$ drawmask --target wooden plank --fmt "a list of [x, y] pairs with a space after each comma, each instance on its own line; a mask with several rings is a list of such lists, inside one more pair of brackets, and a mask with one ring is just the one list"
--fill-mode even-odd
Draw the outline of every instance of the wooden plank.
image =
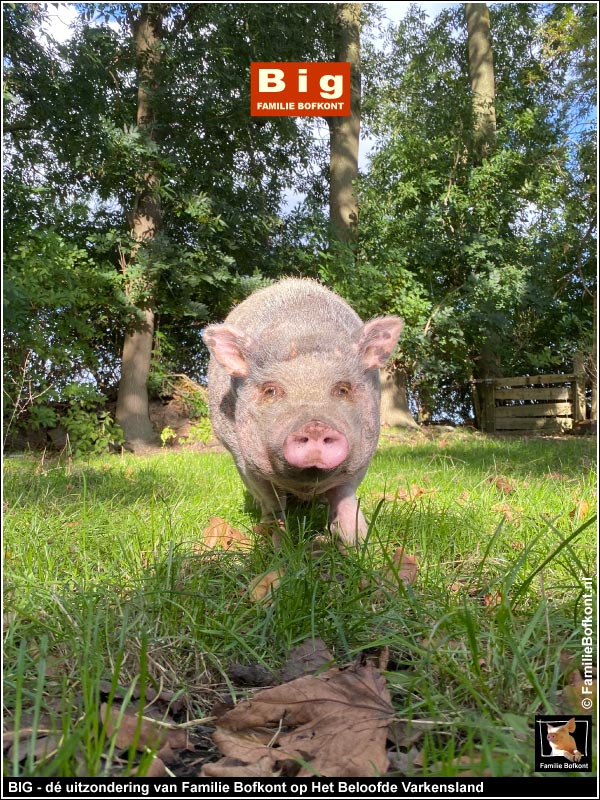
[[496, 418], [529, 417], [561, 417], [572, 416], [573, 407], [570, 402], [558, 402], [554, 403], [539, 403], [524, 405], [514, 405], [500, 406], [495, 409]]
[[575, 378], [575, 374], [549, 374], [547, 375], [524, 376], [514, 377], [503, 377], [494, 379], [494, 382], [497, 387], [510, 386], [542, 385], [559, 383], [572, 382]]
[[523, 431], [529, 430], [537, 432], [560, 432], [565, 430], [569, 430], [573, 427], [573, 422], [571, 418], [564, 418], [549, 417], [545, 418], [511, 418], [503, 419], [501, 418], [496, 420], [496, 431], [514, 430]]
[[507, 389], [495, 388], [495, 400], [541, 400], [546, 401], [553, 400], [566, 401], [572, 399], [572, 392], [570, 388], [566, 387], [549, 387], [545, 388], [515, 388]]

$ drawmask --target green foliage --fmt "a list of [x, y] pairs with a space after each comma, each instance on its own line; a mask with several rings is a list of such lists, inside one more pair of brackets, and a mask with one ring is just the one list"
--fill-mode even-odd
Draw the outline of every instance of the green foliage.
[[[575, 351], [591, 349], [596, 278], [596, 136], [595, 132], [596, 8], [593, 4], [506, 3], [491, 6], [498, 131], [496, 147], [481, 164], [473, 156], [472, 115], [462, 6], [446, 9], [433, 22], [415, 5], [398, 27], [387, 30], [384, 50], [373, 38], [368, 24], [382, 28], [380, 9], [367, 7], [363, 44], [363, 132], [376, 142], [358, 189], [361, 209], [357, 250], [329, 247], [327, 208], [327, 150], [323, 127], [298, 117], [249, 118], [249, 62], [329, 60], [333, 52], [331, 3], [154, 4], [153, 13], [163, 15], [160, 63], [151, 95], [155, 118], [153, 129], [136, 125], [137, 81], [132, 33], [141, 9], [139, 4], [90, 3], [78, 6], [72, 36], [62, 45], [39, 33], [50, 6], [16, 3], [3, 5], [5, 158], [4, 162], [5, 418], [12, 425], [28, 418], [41, 427], [52, 417], [41, 408], [72, 382], [92, 383], [106, 396], [116, 393], [123, 336], [146, 302], [155, 310], [156, 333], [149, 391], [158, 394], [165, 376], [177, 372], [204, 381], [207, 357], [199, 332], [205, 321], [221, 318], [256, 286], [285, 273], [319, 276], [346, 296], [363, 318], [392, 311], [406, 318], [400, 363], [409, 376], [416, 405], [426, 413], [471, 415], [469, 379], [476, 373], [483, 344], [492, 339], [501, 369], [507, 373], [570, 370]], [[160, 205], [162, 223], [156, 237], [140, 246], [130, 233], [131, 216], [142, 195]], [[299, 190], [306, 201], [283, 215], [285, 198]]]
[[170, 426], [166, 426], [161, 430], [160, 437], [163, 448], [169, 442], [175, 439], [177, 435], [174, 429]]
[[[389, 35], [387, 54], [369, 47], [362, 62], [367, 85], [363, 103], [365, 128], [376, 140], [375, 148], [358, 188], [361, 210], [360, 239], [353, 259], [334, 252], [319, 273], [353, 303], [364, 317], [391, 311], [406, 318], [399, 364], [408, 372], [416, 407], [425, 413], [470, 417], [470, 378], [476, 375], [482, 350], [491, 342], [502, 374], [570, 370], [575, 352], [587, 345], [592, 327], [595, 249], [595, 203], [580, 164], [587, 157], [587, 176], [594, 173], [595, 152], [589, 151], [585, 134], [571, 138], [574, 115], [586, 116], [565, 88], [578, 54], [568, 46], [554, 64], [539, 57], [549, 29], [557, 24], [551, 9], [535, 4], [501, 4], [491, 8], [498, 126], [496, 148], [481, 162], [473, 156], [472, 115], [462, 7], [443, 11], [434, 22], [428, 22], [424, 12], [415, 6]], [[577, 27], [593, 39], [591, 16], [577, 10]]]
[[201, 443], [206, 444], [213, 436], [212, 426], [208, 417], [203, 417], [198, 421], [193, 423], [190, 427], [188, 435], [181, 441], [185, 444]]
[[[155, 129], [136, 126], [136, 68], [132, 38], [140, 5], [94, 3], [79, 7], [72, 36], [63, 45], [37, 33], [48, 11], [45, 6], [4, 4], [5, 127], [8, 137], [5, 164], [5, 250], [7, 321], [7, 407], [23, 415], [34, 397], [42, 397], [74, 380], [93, 380], [103, 392], [115, 391], [124, 330], [137, 318], [144, 303], [152, 304], [162, 339], [160, 352], [170, 356], [164, 371], [187, 372], [203, 379], [206, 358], [198, 327], [212, 316], [222, 316], [239, 284], [266, 267], [282, 194], [308, 166], [313, 150], [302, 123], [290, 118], [248, 119], [250, 60], [324, 60], [328, 52], [328, 4], [158, 4], [153, 10], [165, 17], [161, 30], [161, 60], [152, 94]], [[131, 213], [148, 188], [151, 174], [151, 196], [160, 205], [162, 224], [157, 236], [142, 245], [130, 236]]]
[[123, 443], [123, 436], [119, 427], [114, 421], [111, 414], [102, 408], [106, 401], [105, 397], [90, 385], [70, 384], [63, 391], [63, 397], [68, 402], [68, 406], [60, 421], [67, 431], [69, 448], [76, 455], [80, 455], [93, 453], [98, 454], [104, 453], [111, 447], [116, 447]]

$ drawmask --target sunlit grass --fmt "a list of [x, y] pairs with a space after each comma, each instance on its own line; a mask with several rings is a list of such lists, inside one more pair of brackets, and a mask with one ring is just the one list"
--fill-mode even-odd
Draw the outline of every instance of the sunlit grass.
[[[215, 690], [240, 695], [227, 674], [231, 663], [259, 663], [276, 670], [293, 646], [309, 636], [322, 637], [341, 664], [363, 652], [389, 647], [386, 676], [399, 719], [426, 724], [419, 767], [405, 766], [407, 774], [455, 775], [465, 754], [485, 774], [528, 775], [533, 767], [533, 737], [527, 734], [535, 714], [556, 711], [564, 681], [561, 652], [578, 653], [582, 578], [595, 575], [595, 534], [592, 515], [595, 502], [594, 445], [583, 439], [496, 440], [462, 432], [384, 440], [360, 489], [361, 504], [372, 527], [365, 547], [344, 556], [327, 540], [315, 554], [312, 541], [325, 528], [326, 511], [318, 505], [293, 508], [279, 550], [251, 530], [258, 519], [228, 454], [163, 453], [151, 457], [113, 456], [75, 461], [25, 456], [5, 461], [4, 589], [5, 593], [5, 718], [17, 731], [30, 730], [8, 754], [8, 774], [109, 774], [108, 739], [98, 719], [101, 681], [128, 688], [142, 682], [171, 689], [188, 697], [190, 712], [199, 718], [208, 714]], [[250, 535], [255, 544], [248, 552], [207, 553], [196, 547], [211, 516], [219, 516]], [[284, 575], [270, 602], [253, 602], [249, 588], [254, 577], [277, 568]], [[407, 587], [393, 575], [393, 553], [400, 547], [418, 559], [416, 582]], [[57, 739], [44, 758], [30, 746], [46, 727]]]

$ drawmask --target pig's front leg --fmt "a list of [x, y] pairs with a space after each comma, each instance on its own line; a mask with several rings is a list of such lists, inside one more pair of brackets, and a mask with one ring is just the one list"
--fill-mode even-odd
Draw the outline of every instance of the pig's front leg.
[[330, 506], [330, 531], [338, 536], [343, 546], [357, 546], [365, 539], [368, 529], [366, 521], [359, 507], [356, 495], [356, 486], [354, 482], [336, 487], [326, 492], [325, 494]]
[[253, 475], [241, 473], [246, 486], [259, 505], [261, 512], [260, 528], [269, 533], [275, 547], [280, 547], [279, 529], [283, 529], [286, 504], [286, 494], [278, 494], [271, 483]]

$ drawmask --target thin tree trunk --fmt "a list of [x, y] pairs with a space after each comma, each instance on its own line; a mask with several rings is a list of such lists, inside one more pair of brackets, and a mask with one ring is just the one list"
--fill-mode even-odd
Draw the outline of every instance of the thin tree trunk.
[[336, 60], [351, 63], [351, 115], [347, 117], [328, 117], [330, 132], [330, 221], [332, 240], [351, 245], [356, 241], [358, 224], [358, 204], [354, 184], [358, 178], [358, 160], [360, 125], [361, 87], [360, 52], [360, 15], [363, 3], [337, 3], [335, 7]]
[[[475, 166], [481, 163], [494, 149], [496, 133], [495, 94], [495, 81], [492, 49], [490, 39], [490, 18], [487, 3], [465, 3], [465, 9], [468, 37], [468, 60], [470, 85], [472, 96], [474, 124], [474, 149], [473, 153]], [[501, 367], [499, 353], [499, 334], [495, 331], [488, 331], [475, 361], [474, 373], [478, 379], [487, 379], [501, 376]], [[493, 431], [493, 420], [488, 419], [489, 403], [486, 403], [486, 383], [475, 383], [475, 390], [478, 394], [478, 403], [474, 403], [475, 409], [479, 408], [479, 423], [482, 430]]]
[[493, 146], [496, 132], [495, 95], [495, 83], [493, 57], [490, 39], [490, 21], [489, 10], [486, 3], [465, 3], [465, 9], [468, 37], [468, 58], [470, 84], [473, 100], [475, 144], [477, 160], [481, 161]]
[[[125, 336], [122, 358], [121, 377], [117, 398], [116, 419], [123, 431], [126, 445], [134, 451], [155, 443], [156, 436], [149, 418], [147, 382], [150, 369], [154, 331], [154, 314], [155, 292], [151, 281], [146, 279], [143, 293], [146, 297], [138, 303], [139, 318], [130, 326]], [[153, 9], [151, 4], [143, 4], [134, 32], [138, 69], [137, 126], [151, 140], [155, 138], [155, 114], [151, 92], [157, 88], [157, 70], [160, 60], [160, 36], [162, 19], [160, 7]], [[144, 188], [140, 191], [131, 215], [131, 235], [134, 242], [130, 256], [130, 263], [134, 262], [141, 248], [154, 239], [160, 227], [162, 218], [160, 203], [156, 191], [159, 177], [151, 164], [144, 178]]]

